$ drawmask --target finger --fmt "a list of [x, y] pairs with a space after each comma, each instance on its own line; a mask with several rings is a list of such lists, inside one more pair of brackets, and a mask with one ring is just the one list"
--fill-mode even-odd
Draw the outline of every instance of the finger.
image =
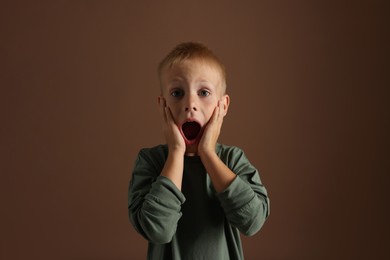
[[217, 121], [217, 123], [220, 119], [221, 115], [221, 104], [220, 100], [218, 100], [217, 105], [214, 112], [215, 114], [215, 121]]
[[222, 102], [220, 101], [218, 101], [217, 107], [215, 109], [215, 115], [216, 113], [214, 121], [217, 127], [220, 128], [222, 124], [223, 119], [223, 115]]
[[218, 102], [217, 105], [214, 109], [213, 113], [209, 121], [211, 122], [209, 123], [213, 123], [217, 121], [218, 119], [218, 113], [219, 115], [218, 106]]
[[172, 115], [171, 111], [169, 107], [165, 107], [165, 113], [167, 121], [167, 123], [174, 124], [175, 126], [175, 122]]
[[164, 98], [160, 96], [159, 98], [158, 96], [159, 107], [160, 113], [165, 123], [166, 121], [167, 123], [167, 119], [165, 109], [165, 100]]
[[219, 100], [219, 119], [222, 121], [224, 117], [225, 113], [224, 115], [224, 105], [221, 100], [220, 102]]

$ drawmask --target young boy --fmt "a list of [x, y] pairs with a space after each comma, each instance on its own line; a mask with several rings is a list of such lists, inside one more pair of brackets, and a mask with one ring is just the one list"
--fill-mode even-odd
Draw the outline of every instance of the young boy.
[[224, 67], [217, 57], [206, 47], [199, 43], [181, 43], [160, 63], [159, 72], [161, 91], [158, 101], [163, 123], [163, 131], [167, 144], [141, 150], [138, 155], [129, 188], [128, 199], [129, 218], [136, 230], [148, 240], [148, 259], [208, 259], [213, 260], [244, 259], [239, 232], [249, 236], [255, 234], [261, 227], [269, 214], [269, 201], [266, 190], [260, 180], [258, 172], [248, 161], [241, 149], [217, 143], [224, 117], [227, 113], [230, 99], [226, 92], [226, 83]]

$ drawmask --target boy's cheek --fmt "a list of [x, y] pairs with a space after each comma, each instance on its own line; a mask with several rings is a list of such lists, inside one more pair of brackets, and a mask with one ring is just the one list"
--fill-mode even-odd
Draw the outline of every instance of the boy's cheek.
[[172, 112], [173, 118], [177, 126], [180, 127], [179, 125], [180, 121], [178, 116], [177, 113], [171, 110]]

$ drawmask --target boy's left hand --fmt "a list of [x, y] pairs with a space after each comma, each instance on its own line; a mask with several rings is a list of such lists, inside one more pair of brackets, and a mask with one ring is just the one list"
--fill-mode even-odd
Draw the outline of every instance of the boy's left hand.
[[217, 105], [214, 110], [212, 115], [204, 130], [202, 137], [198, 145], [198, 153], [200, 156], [212, 153], [215, 153], [215, 149], [218, 138], [219, 137], [225, 113], [222, 102], [218, 101]]

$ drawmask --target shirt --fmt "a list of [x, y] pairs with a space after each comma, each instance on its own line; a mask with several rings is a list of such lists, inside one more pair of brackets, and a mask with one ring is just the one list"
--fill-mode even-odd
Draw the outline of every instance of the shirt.
[[160, 260], [208, 259], [213, 260], [244, 259], [239, 232], [249, 236], [255, 234], [261, 227], [269, 214], [269, 200], [266, 189], [261, 182], [259, 174], [256, 168], [250, 164], [243, 151], [236, 147], [217, 144], [216, 151], [219, 157], [237, 176], [231, 184], [221, 193], [216, 192], [199, 156], [185, 156], [181, 191], [167, 178], [160, 175], [168, 155], [168, 145], [161, 145], [151, 148], [142, 149], [138, 154], [129, 187], [128, 200], [129, 219], [137, 231], [149, 241], [147, 259]]

